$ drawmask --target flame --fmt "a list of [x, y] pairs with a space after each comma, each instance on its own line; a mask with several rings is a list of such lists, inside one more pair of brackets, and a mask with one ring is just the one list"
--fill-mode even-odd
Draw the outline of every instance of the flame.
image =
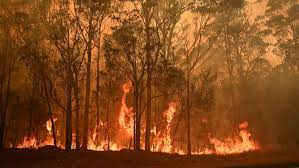
[[216, 153], [217, 154], [223, 155], [227, 154], [240, 153], [251, 151], [258, 150], [259, 148], [258, 144], [254, 141], [251, 140], [251, 134], [248, 130], [248, 123], [246, 120], [239, 125], [239, 136], [235, 136], [234, 138], [228, 138], [223, 141], [219, 140], [215, 138], [210, 138], [210, 143], [214, 145]]
[[169, 107], [164, 114], [164, 115], [166, 118], [167, 125], [166, 128], [166, 137], [165, 135], [164, 143], [163, 147], [161, 151], [163, 152], [167, 152], [168, 153], [172, 152], [172, 148], [171, 133], [171, 125], [173, 118], [174, 115], [176, 111], [176, 107], [177, 103], [175, 102], [171, 102], [170, 104], [169, 102]]
[[37, 145], [37, 140], [34, 136], [33, 138], [26, 137], [25, 136], [22, 143], [17, 145], [16, 147], [19, 148], [31, 148], [36, 149], [40, 147]]
[[[171, 153], [173, 148], [172, 146], [171, 135], [171, 124], [173, 120], [174, 115], [176, 111], [177, 102], [170, 102], [168, 106], [168, 109], [164, 112], [164, 116], [166, 119], [166, 131], [162, 134], [158, 133], [158, 138], [154, 141], [155, 145], [154, 145], [152, 150], [155, 151], [159, 151], [169, 153]], [[157, 135], [156, 128], [155, 126], [152, 130], [152, 132], [155, 134], [153, 135]]]
[[49, 133], [52, 131], [52, 126], [51, 119], [49, 119], [46, 123], [46, 127]]
[[[27, 137], [27, 136], [23, 138], [23, 142], [19, 144], [16, 145], [16, 147], [21, 149], [24, 148], [28, 148], [37, 149], [42, 147], [47, 146], [53, 145], [53, 141], [52, 136], [48, 136], [47, 135], [46, 140], [42, 141], [43, 142], [38, 141], [36, 137]], [[10, 146], [12, 146], [11, 144]]]
[[126, 134], [130, 136], [131, 137], [133, 137], [134, 119], [133, 116], [133, 108], [131, 107], [129, 108], [126, 103], [126, 99], [127, 95], [130, 91], [132, 87], [132, 82], [130, 81], [126, 83], [122, 86], [123, 96], [122, 94], [121, 105], [118, 121], [121, 128], [121, 129], [125, 130]]
[[[46, 126], [47, 130], [50, 135], [52, 134], [52, 125], [51, 118], [46, 121]], [[54, 117], [53, 120], [54, 124], [57, 120], [57, 118]]]
[[[105, 122], [100, 121], [91, 133], [89, 138], [88, 145], [88, 150], [103, 151], [109, 150], [117, 151], [128, 147], [128, 139], [130, 144], [132, 143], [134, 123], [134, 119], [133, 108], [127, 106], [126, 101], [127, 96], [132, 88], [132, 84], [130, 81], [122, 85], [121, 90], [122, 88], [121, 106], [119, 111], [118, 120], [119, 129], [115, 130], [115, 138], [110, 138], [109, 142], [102, 137], [104, 137], [99, 130], [107, 127]], [[224, 155], [252, 151], [260, 149], [259, 144], [252, 139], [252, 133], [248, 130], [249, 124], [246, 120], [239, 124], [239, 131], [235, 136], [219, 139], [208, 134], [208, 146], [204, 147], [200, 147], [197, 149], [193, 149], [192, 154], [200, 155], [203, 154], [211, 154]], [[172, 132], [174, 117], [176, 114], [178, 103], [173, 101], [168, 104], [168, 108], [163, 112], [163, 119], [166, 124], [164, 128], [158, 128], [153, 124], [151, 131], [152, 139], [153, 137], [151, 150], [157, 152], [176, 153], [183, 155], [188, 152], [172, 143]], [[24, 137], [23, 141], [19, 144], [15, 146], [18, 148], [32, 148], [36, 149], [48, 145], [53, 145], [52, 130], [52, 123], [50, 119], [46, 121], [45, 126], [48, 131], [44, 140], [40, 141], [35, 137]], [[208, 118], [201, 118], [199, 123], [208, 124]], [[58, 137], [57, 142], [58, 147], [65, 148], [63, 144]], [[73, 134], [72, 149], [75, 149], [75, 133]], [[54, 122], [56, 122], [58, 118], [54, 118]], [[140, 132], [144, 134], [144, 129]], [[144, 141], [140, 143], [144, 145]], [[59, 130], [56, 131], [59, 135]]]

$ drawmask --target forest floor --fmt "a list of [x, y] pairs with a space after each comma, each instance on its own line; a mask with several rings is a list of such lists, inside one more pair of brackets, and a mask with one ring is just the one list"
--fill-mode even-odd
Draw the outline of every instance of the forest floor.
[[159, 153], [139, 152], [128, 151], [110, 152], [84, 151], [76, 151], [66, 152], [60, 149], [46, 148], [37, 150], [29, 149], [7, 149], [0, 151], [0, 167], [3, 168], [189, 168], [230, 167], [273, 167], [285, 167], [292, 168], [299, 167], [299, 153], [269, 152], [252, 152], [240, 154], [223, 156], [210, 155], [190, 156], [183, 156], [172, 154]]

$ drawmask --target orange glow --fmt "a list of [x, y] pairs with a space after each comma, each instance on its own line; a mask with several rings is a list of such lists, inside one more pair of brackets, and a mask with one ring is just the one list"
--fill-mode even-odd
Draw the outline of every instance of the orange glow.
[[134, 120], [133, 117], [133, 108], [131, 107], [129, 108], [126, 103], [126, 99], [127, 95], [130, 91], [132, 87], [132, 84], [130, 80], [129, 82], [125, 83], [122, 87], [122, 91], [123, 93], [121, 101], [121, 106], [118, 120], [120, 125], [121, 129], [125, 130], [126, 133], [132, 137], [133, 137]]
[[[166, 131], [164, 131], [161, 135], [159, 131], [157, 137], [153, 143], [154, 143], [152, 150], [155, 151], [159, 151], [169, 153], [173, 152], [172, 142], [171, 137], [171, 126], [176, 109], [177, 103], [175, 102], [171, 102], [170, 104], [169, 102], [168, 108], [164, 113], [163, 115], [166, 120], [167, 125], [166, 126]], [[157, 134], [156, 131], [156, 127], [154, 127], [155, 128], [151, 131], [154, 133], [155, 136]]]
[[[127, 106], [126, 100], [127, 96], [132, 88], [132, 82], [127, 82], [121, 86], [122, 93], [121, 100], [121, 105], [117, 118], [118, 128], [120, 129], [115, 130], [115, 138], [111, 138], [109, 142], [109, 149], [107, 140], [102, 137], [100, 130], [106, 127], [106, 123], [101, 121], [93, 130], [90, 134], [88, 145], [88, 150], [103, 151], [109, 150], [118, 151], [127, 148], [133, 144], [132, 140], [133, 138], [134, 118], [133, 108]], [[197, 149], [193, 149], [192, 154], [198, 155], [205, 154], [211, 154], [224, 155], [252, 151], [260, 149], [259, 144], [252, 139], [252, 135], [248, 129], [249, 125], [248, 121], [245, 121], [239, 124], [239, 131], [236, 135], [229, 137], [216, 138], [209, 134], [209, 144], [206, 145], [210, 146]], [[172, 140], [174, 131], [174, 118], [177, 114], [177, 109], [179, 105], [177, 102], [170, 102], [167, 109], [163, 112], [163, 120], [165, 123], [164, 128], [158, 129], [154, 123], [151, 130], [152, 138], [153, 136], [151, 150], [155, 152], [176, 153], [183, 155], [187, 153], [185, 150], [173, 144]], [[48, 132], [47, 132], [45, 140], [41, 142], [35, 137], [25, 137], [22, 142], [15, 147], [19, 148], [34, 148], [36, 149], [48, 145], [53, 145], [52, 132], [52, 124], [50, 119], [44, 124]], [[58, 138], [57, 143], [58, 147], [63, 148], [65, 147]], [[208, 118], [201, 118], [202, 123], [208, 124]], [[75, 149], [75, 134], [73, 134], [73, 142], [72, 148]], [[54, 122], [56, 122], [58, 118], [54, 118]], [[144, 130], [142, 130], [140, 134], [144, 134]], [[144, 145], [143, 139], [141, 144]]]
[[215, 147], [216, 154], [224, 155], [227, 154], [240, 153], [257, 150], [259, 149], [259, 147], [257, 143], [251, 140], [251, 134], [247, 128], [248, 128], [248, 123], [246, 120], [239, 125], [239, 136], [235, 136], [234, 138], [228, 138], [223, 141], [221, 141], [215, 138], [210, 138], [210, 143], [214, 145]]

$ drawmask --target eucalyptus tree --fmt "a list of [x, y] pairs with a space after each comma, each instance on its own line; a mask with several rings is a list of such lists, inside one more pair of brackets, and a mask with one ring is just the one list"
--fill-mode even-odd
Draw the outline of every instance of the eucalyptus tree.
[[88, 134], [89, 130], [88, 128], [90, 108], [90, 103], [91, 81], [91, 70], [93, 53], [93, 49], [97, 46], [96, 43], [99, 31], [100, 30], [99, 26], [101, 26], [103, 21], [108, 15], [112, 1], [110, 0], [72, 0], [72, 5], [74, 9], [70, 11], [76, 19], [76, 22], [80, 30], [81, 36], [83, 39], [86, 46], [87, 57], [86, 72], [85, 98], [84, 113], [83, 135], [83, 139], [82, 148], [86, 149], [88, 142]]
[[218, 19], [223, 28], [223, 31], [220, 36], [220, 39], [217, 44], [219, 50], [225, 62], [225, 66], [223, 67], [227, 73], [224, 78], [225, 84], [229, 89], [227, 89], [229, 92], [229, 109], [231, 113], [232, 118], [231, 122], [231, 126], [236, 127], [240, 123], [242, 116], [241, 112], [242, 96], [246, 94], [241, 94], [242, 91], [247, 90], [242, 86], [245, 86], [248, 81], [250, 72], [255, 64], [256, 60], [260, 59], [266, 56], [268, 48], [268, 44], [265, 39], [266, 33], [262, 29], [261, 25], [257, 22], [251, 22], [249, 16], [246, 11], [246, 2], [242, 6], [237, 8], [233, 7], [229, 8], [232, 10], [225, 10], [221, 11], [221, 15]]
[[267, 4], [264, 20], [267, 27], [268, 32], [274, 49], [274, 53], [282, 57], [283, 62], [286, 68], [298, 74], [299, 56], [299, 2], [296, 0], [269, 0]]
[[1, 2], [1, 8], [0, 6], [1, 14], [0, 20], [1, 24], [0, 30], [1, 28], [1, 36], [0, 63], [0, 147], [4, 149], [5, 135], [5, 128], [7, 120], [8, 107], [10, 98], [11, 83], [12, 79], [11, 77], [17, 60], [16, 45], [20, 44], [18, 40], [20, 40], [20, 34], [18, 33], [13, 36], [13, 31], [18, 29], [21, 25], [18, 22], [17, 15], [16, 4], [13, 2], [10, 1], [6, 2]]
[[[76, 19], [72, 14], [69, 9], [69, 5], [66, 1], [61, 1], [58, 5], [56, 10], [52, 13], [49, 20], [49, 28], [50, 40], [55, 47], [54, 55], [57, 55], [57, 59], [55, 59], [55, 67], [56, 75], [60, 78], [60, 82], [61, 89], [57, 92], [65, 92], [65, 101], [60, 100], [60, 96], [55, 91], [55, 98], [56, 102], [66, 113], [66, 138], [65, 147], [67, 151], [71, 150], [72, 142], [72, 114], [73, 108], [72, 104], [73, 98], [73, 93], [75, 93], [76, 101], [76, 108], [79, 108], [78, 101], [78, 71], [82, 62], [82, 57], [86, 50], [84, 50], [82, 37]], [[76, 140], [76, 145], [79, 149], [79, 139], [77, 135]], [[76, 127], [76, 135], [78, 132], [79, 124], [77, 120]], [[75, 118], [78, 119], [77, 113]]]
[[[216, 13], [215, 11], [217, 7], [218, 3], [208, 2], [197, 2], [193, 4], [192, 9], [194, 13], [193, 26], [188, 28], [188, 24], [185, 29], [190, 31], [184, 31], [186, 37], [182, 42], [181, 50], [183, 55], [182, 64], [183, 65], [186, 77], [186, 104], [186, 113], [185, 124], [187, 129], [186, 133], [187, 141], [187, 153], [191, 154], [192, 150], [191, 145], [191, 127], [190, 116], [191, 112], [190, 91], [190, 84], [192, 76], [198, 71], [201, 66], [206, 60], [208, 58], [209, 52], [212, 48], [216, 41], [221, 31], [222, 30], [218, 27], [214, 26], [216, 23], [215, 20]], [[216, 27], [217, 28], [212, 29], [213, 26]]]
[[216, 1], [196, 0], [192, 2], [189, 11], [193, 14], [190, 16], [194, 16], [192, 24], [186, 25], [184, 27], [185, 30], [183, 34], [186, 38], [183, 39], [181, 45], [181, 50], [183, 57], [182, 61], [182, 65], [184, 69], [186, 77], [186, 97], [185, 102], [186, 108], [186, 117], [185, 119], [187, 131], [186, 130], [187, 146], [187, 153], [191, 154], [192, 150], [191, 143], [191, 123], [190, 119], [191, 109], [192, 105], [190, 101], [190, 84], [194, 77], [198, 75], [199, 70], [203, 67], [203, 65], [212, 55], [211, 51], [212, 51], [223, 30], [223, 27], [217, 18], [222, 15], [223, 11], [229, 10], [242, 7], [244, 2], [243, 0], [230, 0]]
[[[152, 113], [152, 101], [154, 96], [152, 94], [152, 82], [154, 74], [153, 74], [157, 64], [161, 58], [167, 51], [170, 52], [172, 43], [173, 36], [179, 19], [182, 14], [185, 10], [187, 2], [183, 1], [173, 1], [165, 0], [167, 1], [148, 0], [144, 1], [140, 0], [132, 0], [131, 3], [134, 9], [137, 13], [138, 17], [141, 21], [142, 25], [142, 30], [141, 34], [144, 39], [144, 43], [140, 44], [144, 47], [143, 48], [146, 59], [146, 89], [145, 118], [145, 150], [150, 150], [151, 143], [150, 142], [151, 137]], [[169, 45], [165, 46], [167, 42]]]
[[107, 61], [106, 63], [111, 67], [113, 67], [124, 74], [132, 82], [133, 90], [133, 95], [134, 123], [134, 150], [140, 150], [141, 126], [141, 104], [142, 106], [141, 96], [145, 89], [143, 82], [146, 71], [146, 60], [142, 46], [144, 42], [140, 35], [142, 32], [142, 24], [136, 11], [125, 13], [124, 16], [117, 18], [119, 25], [113, 28], [113, 32], [111, 36], [107, 36], [105, 40], [105, 56]]
[[[273, 53], [273, 57], [278, 56], [281, 58], [281, 63], [275, 67], [274, 67], [270, 76], [268, 97], [267, 101], [268, 105], [267, 109], [275, 114], [274, 117], [272, 128], [275, 127], [277, 131], [273, 132], [275, 135], [281, 148], [291, 150], [298, 150], [298, 138], [295, 127], [293, 125], [297, 123], [298, 107], [298, 103], [295, 101], [298, 97], [298, 85], [299, 63], [299, 2], [296, 0], [268, 0], [266, 7], [265, 15], [261, 18], [264, 22], [265, 30], [268, 34], [268, 40], [270, 42]], [[279, 108], [280, 104], [285, 104], [285, 108]], [[281, 123], [285, 123], [283, 127], [281, 127]]]
[[[12, 77], [12, 75], [17, 69], [21, 67], [23, 59], [22, 58], [31, 51], [30, 49], [37, 51], [36, 53], [42, 53], [37, 50], [43, 50], [41, 46], [45, 43], [42, 42], [36, 49], [31, 44], [35, 41], [44, 40], [45, 36], [44, 32], [42, 30], [43, 26], [39, 27], [36, 25], [43, 24], [46, 19], [47, 14], [49, 10], [50, 1], [46, 0], [40, 1], [32, 1], [33, 3], [28, 4], [28, 1], [24, 0], [20, 1], [0, 1], [0, 9], [1, 13], [0, 20], [1, 24], [0, 29], [1, 46], [0, 53], [0, 148], [4, 147], [5, 143], [5, 127], [7, 124], [7, 115], [11, 97], [10, 94], [12, 88], [15, 81]], [[38, 30], [35, 34], [28, 30], [31, 29]], [[32, 13], [36, 13], [38, 17], [32, 17]], [[51, 107], [49, 106], [49, 113], [51, 113]], [[54, 141], [55, 143], [55, 136]]]

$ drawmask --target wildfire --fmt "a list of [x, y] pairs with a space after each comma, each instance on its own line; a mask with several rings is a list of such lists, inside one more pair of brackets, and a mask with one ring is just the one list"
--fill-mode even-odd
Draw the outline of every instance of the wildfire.
[[[167, 123], [166, 127], [166, 131], [162, 134], [159, 134], [158, 138], [155, 141], [156, 145], [153, 147], [153, 151], [159, 151], [163, 152], [170, 153], [172, 152], [172, 148], [171, 133], [171, 125], [174, 115], [176, 111], [177, 102], [171, 102], [170, 104], [169, 102], [168, 109], [164, 112], [164, 116], [166, 119], [166, 123]], [[154, 129], [152, 132], [156, 133], [156, 127], [154, 127]]]
[[[46, 123], [46, 127], [48, 131], [48, 132], [51, 136], [52, 133], [51, 130], [52, 132], [52, 125], [51, 118], [47, 120]], [[54, 117], [53, 120], [55, 123], [57, 120], [57, 118]]]
[[[17, 144], [16, 148], [30, 148], [37, 149], [41, 147], [49, 145], [53, 145], [53, 140], [51, 134], [52, 136], [52, 123], [50, 118], [49, 120], [47, 120], [45, 125], [48, 132], [45, 140], [43, 141], [38, 141], [36, 137], [27, 137], [27, 136], [23, 138], [23, 142], [19, 144]], [[57, 118], [54, 118], [53, 121], [56, 122], [57, 120]], [[11, 144], [10, 146], [12, 146]]]
[[223, 141], [219, 140], [215, 138], [210, 138], [210, 143], [214, 145], [216, 153], [217, 154], [223, 155], [227, 154], [240, 153], [257, 150], [259, 149], [259, 147], [257, 143], [251, 140], [251, 134], [248, 130], [248, 123], [246, 120], [239, 125], [239, 136], [237, 136], [233, 138], [228, 138]]
[[39, 145], [37, 144], [37, 140], [34, 136], [33, 138], [26, 137], [25, 136], [22, 143], [17, 145], [17, 148], [31, 148], [35, 149], [39, 148]]
[[132, 84], [130, 80], [129, 82], [125, 83], [122, 87], [123, 94], [122, 97], [121, 102], [121, 106], [118, 121], [119, 119], [119, 124], [122, 130], [123, 129], [124, 129], [126, 133], [132, 137], [133, 137], [134, 120], [133, 117], [133, 108], [131, 107], [129, 108], [126, 103], [126, 99], [127, 95], [130, 91], [132, 87]]
[[[133, 108], [127, 106], [126, 99], [128, 94], [132, 88], [132, 82], [128, 82], [122, 85], [122, 89], [121, 106], [119, 112], [118, 119], [119, 129], [116, 135], [117, 139], [105, 140], [103, 138], [98, 130], [106, 127], [105, 123], [101, 121], [94, 129], [91, 133], [89, 138], [88, 147], [89, 150], [103, 151], [106, 150], [118, 151], [128, 147], [128, 142], [131, 146], [133, 135], [134, 121]], [[239, 153], [257, 150], [261, 147], [252, 139], [252, 135], [248, 129], [249, 123], [245, 121], [239, 124], [239, 133], [232, 137], [218, 139], [209, 135], [209, 146], [193, 150], [192, 154], [211, 154], [224, 155], [236, 153]], [[151, 133], [153, 137], [151, 150], [156, 151], [170, 153], [186, 154], [186, 151], [176, 146], [172, 143], [173, 123], [174, 117], [176, 113], [178, 104], [177, 102], [170, 102], [167, 108], [163, 114], [163, 119], [166, 124], [164, 129], [159, 129], [162, 131], [157, 131], [157, 127], [153, 126]], [[48, 145], [53, 145], [52, 124], [50, 118], [45, 124], [47, 131], [46, 137], [44, 141], [40, 141], [35, 137], [25, 137], [22, 143], [15, 146], [18, 148], [39, 148]], [[64, 149], [64, 146], [58, 138], [57, 146]], [[202, 123], [208, 124], [208, 120], [205, 118], [201, 118]], [[75, 139], [73, 138], [73, 144], [72, 148], [75, 148]], [[54, 118], [54, 122], [56, 122], [58, 118]], [[74, 133], [73, 137], [76, 137]]]
[[52, 131], [52, 126], [51, 119], [49, 119], [46, 123], [46, 127], [49, 133]]

